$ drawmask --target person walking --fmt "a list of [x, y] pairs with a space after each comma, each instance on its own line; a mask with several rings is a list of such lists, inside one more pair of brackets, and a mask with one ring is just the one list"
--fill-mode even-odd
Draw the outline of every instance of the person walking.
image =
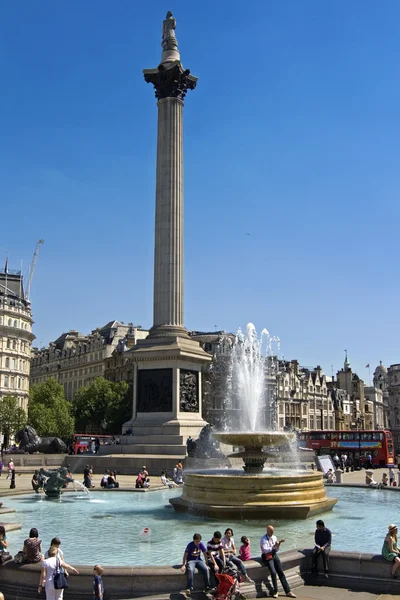
[[277, 576], [278, 575], [287, 597], [296, 598], [296, 595], [291, 590], [284, 573], [282, 567], [278, 554], [280, 546], [285, 540], [285, 539], [278, 540], [274, 533], [274, 528], [271, 524], [266, 527], [266, 534], [260, 539], [260, 545], [262, 556], [262, 563], [267, 566], [270, 572], [273, 588], [273, 592], [272, 597], [276, 598], [278, 597]]
[[322, 556], [324, 575], [328, 579], [329, 563], [329, 554], [331, 547], [331, 531], [325, 527], [324, 521], [320, 520], [316, 520], [315, 545], [312, 556], [312, 571], [314, 576], [318, 576], [318, 560], [319, 556]]
[[104, 587], [102, 579], [102, 575], [104, 571], [103, 567], [100, 565], [95, 565], [94, 569], [93, 590], [93, 600], [103, 600], [104, 592]]
[[43, 560], [39, 586], [38, 591], [39, 595], [45, 588], [46, 600], [62, 600], [64, 589], [55, 589], [54, 584], [54, 575], [59, 567], [66, 569], [70, 572], [79, 575], [79, 572], [73, 567], [57, 557], [58, 547], [52, 545], [49, 550], [49, 558]]
[[12, 479], [12, 475], [15, 468], [12, 457], [9, 461], [8, 464], [8, 473], [6, 479]]

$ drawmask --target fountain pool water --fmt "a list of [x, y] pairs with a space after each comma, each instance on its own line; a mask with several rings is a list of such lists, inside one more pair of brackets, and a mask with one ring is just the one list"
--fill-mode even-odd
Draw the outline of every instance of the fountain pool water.
[[[7, 534], [10, 552], [14, 555], [21, 549], [31, 527], [37, 527], [45, 550], [54, 536], [60, 537], [66, 561], [75, 564], [92, 564], [99, 562], [108, 565], [128, 565], [132, 566], [178, 564], [182, 561], [183, 550], [195, 531], [199, 531], [206, 542], [216, 529], [223, 530], [232, 526], [237, 546], [242, 534], [250, 537], [253, 557], [259, 556], [259, 540], [265, 532], [266, 521], [243, 520], [221, 517], [218, 521], [189, 514], [176, 513], [168, 503], [169, 498], [180, 496], [182, 489], [165, 490], [138, 494], [130, 492], [93, 492], [90, 499], [85, 495], [72, 493], [63, 494], [59, 502], [43, 501], [36, 495], [7, 497], [7, 506], [17, 509], [17, 513], [1, 515], [3, 523], [18, 520], [22, 525], [22, 530], [11, 531]], [[340, 501], [331, 513], [324, 518], [327, 525], [333, 532], [333, 549], [337, 550], [380, 553], [381, 547], [397, 496], [393, 491], [336, 487], [327, 489], [328, 497], [336, 496]], [[272, 520], [278, 536], [287, 538], [282, 550], [297, 548], [312, 547], [315, 524], [314, 520], [296, 520], [288, 522]], [[150, 528], [151, 537], [147, 540], [139, 535], [145, 526]], [[360, 511], [360, 506], [368, 506], [368, 510]]]

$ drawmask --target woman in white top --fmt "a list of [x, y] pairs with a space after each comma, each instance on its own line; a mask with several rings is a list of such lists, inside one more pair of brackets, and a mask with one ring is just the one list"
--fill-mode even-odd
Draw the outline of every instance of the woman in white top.
[[79, 574], [79, 572], [73, 567], [57, 557], [57, 553], [59, 549], [55, 546], [51, 546], [48, 552], [49, 557], [42, 562], [42, 567], [39, 587], [37, 593], [41, 593], [44, 586], [46, 594], [46, 600], [62, 600], [64, 590], [56, 590], [54, 587], [54, 577], [58, 564], [65, 569], [66, 569], [75, 574]]
[[255, 583], [247, 574], [246, 568], [240, 558], [236, 557], [236, 549], [234, 540], [233, 535], [233, 530], [229, 527], [225, 532], [224, 536], [221, 541], [222, 548], [224, 552], [227, 565], [231, 566], [235, 566], [241, 573], [246, 581], [250, 583]]
[[45, 559], [49, 558], [49, 556], [50, 548], [53, 546], [57, 548], [57, 552], [56, 557], [61, 560], [64, 560], [64, 557], [63, 552], [60, 547], [61, 543], [61, 540], [57, 537], [56, 537], [51, 540], [50, 547], [46, 552], [45, 555]]

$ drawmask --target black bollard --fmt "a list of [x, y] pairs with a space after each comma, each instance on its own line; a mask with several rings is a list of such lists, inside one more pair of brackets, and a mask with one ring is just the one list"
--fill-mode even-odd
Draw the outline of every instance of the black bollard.
[[14, 489], [16, 488], [15, 481], [15, 469], [13, 469], [11, 474], [11, 478], [10, 489]]

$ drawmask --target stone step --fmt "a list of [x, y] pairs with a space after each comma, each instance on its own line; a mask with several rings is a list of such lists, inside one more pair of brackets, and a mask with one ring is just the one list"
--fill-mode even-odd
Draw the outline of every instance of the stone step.
[[16, 513], [15, 508], [9, 508], [2, 506], [4, 507], [0, 508], [0, 515], [3, 514], [14, 513], [15, 511]]
[[6, 532], [14, 531], [16, 530], [20, 530], [22, 526], [21, 525], [20, 523], [12, 522], [10, 523], [0, 522], [0, 524], [4, 525]]
[[[115, 470], [118, 474], [137, 475], [142, 466], [146, 465], [148, 471], [151, 477], [160, 476], [162, 470], [168, 470], [170, 475], [177, 462], [182, 461], [182, 455], [168, 455], [164, 454], [158, 455], [149, 455], [143, 454], [139, 455], [131, 454], [115, 454], [102, 456], [87, 454], [81, 455], [67, 456], [63, 465], [69, 464], [72, 473], [83, 473], [86, 464], [93, 465], [95, 474], [103, 473], [106, 469], [111, 470]], [[119, 447], [113, 445], [113, 449]]]
[[142, 444], [138, 443], [120, 446], [121, 450], [120, 454], [147, 455], [149, 456], [154, 455], [165, 455], [169, 456], [172, 455], [179, 456], [179, 458], [184, 458], [186, 455], [186, 446], [180, 445], [169, 445], [145, 443]]
[[[187, 443], [183, 436], [179, 435], [147, 435], [145, 434], [141, 435], [137, 432], [135, 432], [135, 435], [128, 435], [120, 437], [120, 444], [121, 446], [144, 443], [148, 444], [165, 445], [176, 445], [183, 446]], [[107, 446], [103, 447], [107, 449]]]

